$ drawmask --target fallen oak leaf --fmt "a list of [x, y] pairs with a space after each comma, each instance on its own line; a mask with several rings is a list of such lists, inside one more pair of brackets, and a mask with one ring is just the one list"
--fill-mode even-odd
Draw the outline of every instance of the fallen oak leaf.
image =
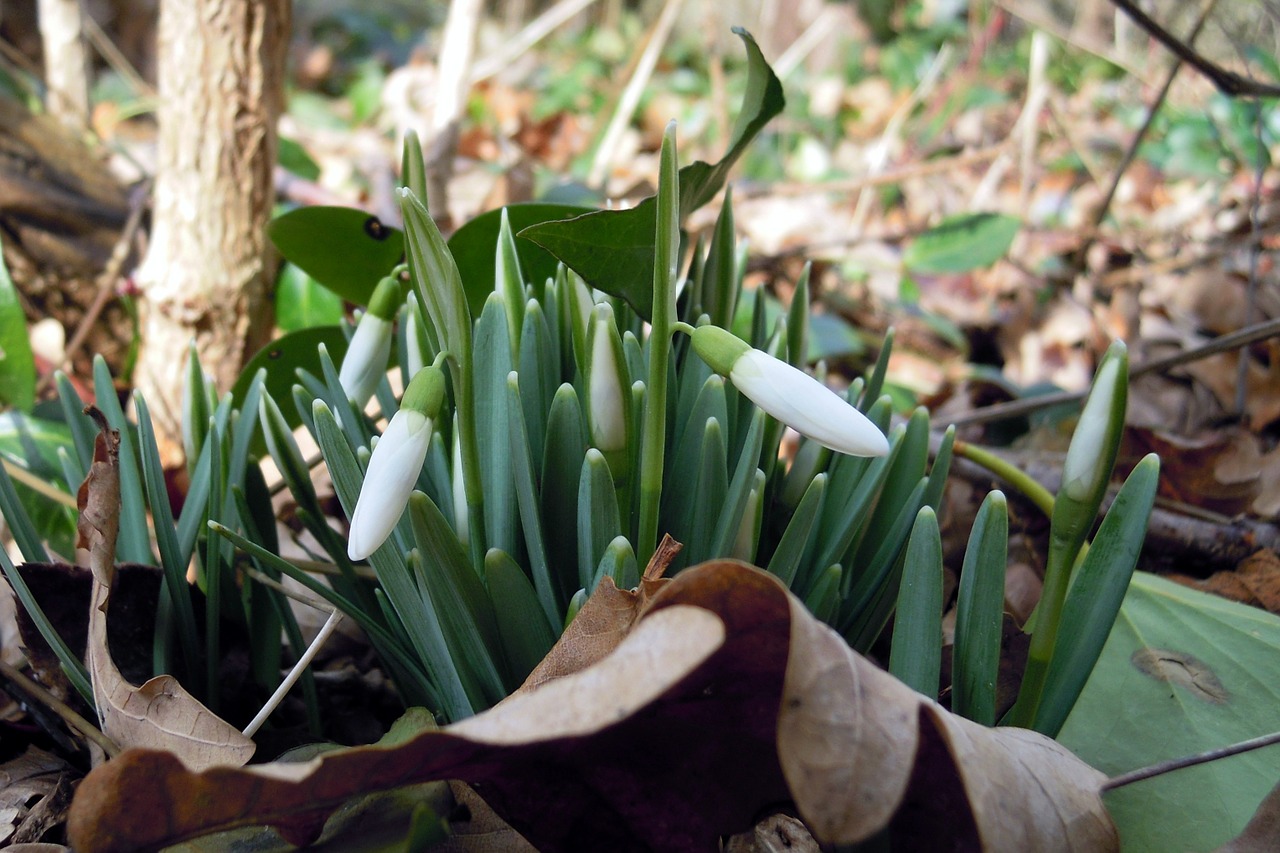
[[93, 580], [90, 601], [87, 658], [99, 720], [103, 732], [122, 747], [156, 747], [170, 751], [194, 771], [221, 764], [240, 766], [248, 761], [257, 745], [194, 698], [170, 675], [155, 676], [136, 688], [122, 676], [110, 653], [107, 636], [107, 615], [115, 572], [115, 549], [119, 526], [119, 433], [109, 428], [100, 412], [92, 407], [87, 411], [99, 424], [91, 470], [78, 491], [78, 546], [88, 550]]
[[797, 808], [820, 842], [849, 845], [867, 839], [885, 827], [910, 850], [939, 848], [1003, 850], [1118, 850], [1118, 835], [1101, 801], [1101, 787], [1107, 778], [1051, 739], [1028, 730], [1010, 727], [987, 728], [955, 715], [912, 690], [849, 648], [837, 633], [807, 613], [801, 601], [791, 596], [791, 651], [778, 721], [778, 754]]
[[[821, 842], [848, 837], [848, 826], [822, 817], [826, 801], [837, 798], [873, 815], [854, 824], [865, 834], [888, 826], [910, 839], [919, 826], [934, 824], [949, 837], [987, 843], [1023, 837], [1025, 849], [1115, 848], [1115, 838], [1098, 794], [1103, 777], [1038, 734], [949, 722], [946, 712], [850, 652], [837, 635], [815, 621], [774, 577], [742, 564], [721, 560], [687, 570], [658, 590], [617, 649], [590, 667], [521, 690], [489, 711], [439, 731], [422, 734], [394, 749], [363, 747], [326, 754], [306, 764], [189, 770], [167, 753], [135, 749], [93, 771], [80, 786], [69, 821], [70, 838], [82, 852], [152, 849], [208, 832], [254, 823], [273, 825], [295, 844], [313, 839], [331, 810], [354, 793], [441, 778], [464, 779], [515, 829], [541, 850], [716, 850], [721, 837], [751, 828], [760, 812], [793, 799]], [[798, 782], [794, 773], [796, 722], [809, 726], [808, 775]], [[1067, 802], [1050, 831], [1022, 811], [1059, 797]], [[1019, 764], [1036, 769], [1032, 785], [1020, 774], [1009, 788], [983, 774], [1003, 774]], [[867, 718], [841, 718], [840, 708], [855, 705]], [[887, 771], [875, 762], [877, 749], [891, 760]], [[1069, 764], [1075, 772], [1055, 772], [1049, 763]]]

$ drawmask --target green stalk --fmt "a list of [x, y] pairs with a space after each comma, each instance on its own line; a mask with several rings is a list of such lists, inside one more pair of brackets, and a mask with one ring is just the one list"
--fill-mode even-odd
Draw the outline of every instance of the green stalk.
[[653, 303], [641, 454], [639, 532], [636, 542], [639, 562], [646, 563], [656, 547], [665, 450], [668, 369], [672, 328], [676, 312], [676, 284], [679, 238], [679, 190], [675, 138], [675, 123], [671, 122], [664, 133], [660, 157], [655, 267], [653, 287]]

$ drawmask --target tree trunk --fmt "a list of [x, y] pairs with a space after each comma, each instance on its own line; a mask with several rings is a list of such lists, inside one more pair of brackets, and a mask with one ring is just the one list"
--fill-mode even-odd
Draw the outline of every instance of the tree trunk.
[[229, 389], [246, 358], [265, 342], [273, 326], [268, 291], [273, 269], [264, 229], [274, 204], [272, 173], [276, 155], [276, 124], [282, 105], [285, 58], [290, 15], [290, 0], [165, 0], [161, 3], [158, 39], [159, 145], [151, 245], [136, 279], [143, 294], [141, 348], [134, 386], [147, 397], [167, 464], [181, 459], [181, 400], [188, 346], [194, 338], [203, 365], [223, 391]]
[[48, 88], [47, 109], [72, 130], [81, 131], [88, 127], [89, 111], [88, 86], [89, 82], [88, 61], [83, 36], [80, 0], [38, 0], [39, 24], [44, 53], [45, 80]]

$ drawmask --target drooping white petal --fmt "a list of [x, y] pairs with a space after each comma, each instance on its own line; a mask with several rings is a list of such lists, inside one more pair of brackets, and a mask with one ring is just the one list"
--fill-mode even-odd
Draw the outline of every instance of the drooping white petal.
[[381, 438], [374, 447], [351, 521], [348, 550], [351, 560], [365, 559], [383, 543], [400, 518], [424, 462], [432, 433], [432, 421], [417, 411], [402, 409], [393, 416]]
[[883, 433], [860, 412], [824, 385], [806, 373], [759, 350], [749, 349], [734, 362], [729, 378], [738, 389], [753, 402], [772, 416], [813, 440], [836, 451], [856, 456], [880, 456], [888, 453], [888, 443]]
[[363, 407], [373, 395], [378, 383], [387, 371], [393, 335], [391, 322], [367, 312], [360, 318], [339, 371], [339, 381], [348, 398], [358, 406]]

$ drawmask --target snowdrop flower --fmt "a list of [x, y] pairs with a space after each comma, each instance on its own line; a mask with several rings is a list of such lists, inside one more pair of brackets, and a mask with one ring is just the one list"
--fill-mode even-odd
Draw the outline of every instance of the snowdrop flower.
[[394, 278], [388, 277], [381, 280], [374, 292], [367, 311], [360, 317], [339, 373], [339, 381], [348, 398], [358, 407], [362, 408], [372, 396], [379, 382], [385, 374], [390, 356], [393, 336], [393, 318], [402, 299], [401, 286]]
[[437, 415], [444, 397], [445, 381], [443, 371], [432, 365], [419, 371], [406, 389], [399, 409], [374, 447], [351, 520], [347, 555], [353, 560], [364, 560], [383, 543], [397, 523], [407, 503], [425, 459], [433, 431], [432, 419]]
[[694, 330], [691, 335], [694, 349], [716, 372], [727, 377], [741, 393], [770, 415], [820, 444], [838, 452], [860, 456], [882, 456], [888, 452], [888, 443], [883, 433], [865, 416], [812, 376], [764, 352], [753, 348], [730, 333], [716, 326], [704, 325]]
[[1062, 490], [1064, 495], [1074, 501], [1089, 501], [1091, 495], [1103, 487], [1110, 475], [1123, 426], [1127, 397], [1127, 351], [1124, 343], [1116, 340], [1107, 351], [1098, 370], [1064, 462], [1062, 474]]
[[621, 370], [623, 359], [621, 342], [614, 320], [612, 307], [602, 302], [593, 308], [588, 336], [589, 354], [587, 391], [588, 403], [588, 418], [592, 444], [606, 455], [625, 450], [627, 446], [627, 427], [630, 420], [630, 391]]

